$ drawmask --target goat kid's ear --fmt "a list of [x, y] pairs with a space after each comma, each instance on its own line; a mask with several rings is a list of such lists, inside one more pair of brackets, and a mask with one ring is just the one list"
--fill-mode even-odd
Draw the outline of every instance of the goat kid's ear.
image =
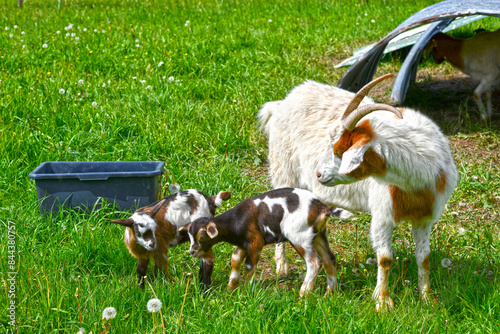
[[231, 196], [231, 192], [229, 191], [221, 191], [217, 196], [213, 196], [212, 198], [214, 202], [216, 207], [219, 207], [222, 203], [224, 201], [228, 200]]
[[178, 231], [182, 234], [186, 234], [189, 230], [190, 227], [192, 223], [191, 222], [189, 223], [184, 225], [180, 227], [179, 227]]
[[218, 235], [218, 231], [215, 223], [211, 222], [207, 225], [206, 229], [207, 235], [211, 238], [213, 239], [214, 238]]
[[134, 223], [134, 220], [132, 218], [128, 218], [126, 219], [119, 219], [110, 221], [110, 223], [113, 223], [123, 225], [123, 226], [132, 228]]
[[348, 174], [356, 169], [360, 166], [363, 161], [364, 155], [367, 149], [369, 148], [368, 145], [364, 145], [361, 147], [353, 147], [343, 153], [340, 167], [338, 171], [339, 174], [344, 175]]

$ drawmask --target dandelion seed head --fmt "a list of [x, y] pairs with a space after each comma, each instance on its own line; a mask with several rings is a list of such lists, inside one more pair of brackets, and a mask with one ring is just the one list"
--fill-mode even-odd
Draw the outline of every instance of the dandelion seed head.
[[175, 80], [173, 76], [171, 76], [167, 79], [171, 82], [173, 82]]
[[375, 20], [373, 19], [372, 18], [371, 23], [375, 23]]
[[148, 90], [152, 90], [153, 87], [150, 85], [149, 85], [145, 88]]
[[162, 302], [158, 299], [154, 298], [148, 301], [147, 306], [148, 311], [152, 313], [155, 313], [161, 310], [162, 306]]
[[61, 94], [65, 94], [66, 90], [65, 92], [65, 89], [61, 88], [60, 90], [59, 88], [59, 93]]
[[116, 309], [113, 307], [108, 307], [103, 310], [103, 314], [102, 315], [103, 319], [108, 320], [112, 319], [116, 317]]
[[441, 262], [441, 265], [446, 268], [452, 267], [451, 266], [451, 260], [448, 258], [443, 258]]
[[463, 227], [459, 227], [458, 229], [458, 233], [460, 234], [464, 234], [466, 231]]
[[9, 27], [5, 27], [5, 31], [8, 31], [9, 29]]
[[376, 265], [377, 261], [375, 258], [369, 258], [366, 260], [366, 264], [371, 265]]
[[97, 107], [98, 103], [94, 101], [93, 103], [92, 101], [92, 107], [95, 107], [93, 108]]
[[16, 29], [19, 27], [16, 25], [14, 25], [13, 28]]
[[158, 67], [160, 67], [165, 63], [161, 61], [160, 61], [158, 65]]
[[47, 44], [43, 44], [42, 46], [43, 48], [47, 48], [49, 46]]
[[172, 194], [175, 193], [179, 192], [180, 190], [180, 185], [176, 183], [174, 183], [169, 185], [169, 190]]
[[270, 19], [269, 18], [268, 23], [272, 23], [272, 19]]
[[185, 24], [186, 28], [190, 23], [190, 22], [188, 19]]
[[22, 33], [20, 34], [25, 35], [25, 32], [23, 31], [20, 32]]
[[138, 48], [141, 46], [138, 44], [135, 45], [137, 49]]
[[84, 84], [84, 80], [83, 79], [79, 79], [78, 82], [80, 84]]

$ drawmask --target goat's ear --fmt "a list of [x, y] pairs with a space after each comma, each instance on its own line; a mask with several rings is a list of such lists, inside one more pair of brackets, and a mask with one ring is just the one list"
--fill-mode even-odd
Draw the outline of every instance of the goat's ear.
[[228, 200], [231, 196], [231, 192], [229, 191], [221, 191], [217, 196], [213, 196], [212, 198], [214, 202], [216, 207], [219, 207], [222, 203], [224, 201]]
[[119, 219], [110, 221], [110, 223], [120, 224], [121, 225], [132, 228], [134, 223], [134, 220], [132, 218], [129, 218], [125, 219]]
[[358, 168], [361, 164], [363, 162], [364, 154], [368, 148], [368, 145], [364, 145], [360, 147], [353, 147], [343, 153], [342, 158], [341, 164], [338, 173], [344, 175], [348, 174]]
[[206, 231], [209, 237], [213, 239], [214, 238], [218, 235], [218, 231], [215, 223], [211, 222], [207, 225], [206, 230]]
[[192, 223], [191, 222], [189, 223], [184, 225], [180, 227], [179, 227], [178, 231], [182, 234], [187, 234]]

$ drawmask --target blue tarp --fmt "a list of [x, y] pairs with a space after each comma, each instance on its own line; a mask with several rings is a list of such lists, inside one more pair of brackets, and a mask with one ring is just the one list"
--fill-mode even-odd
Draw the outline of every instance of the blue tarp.
[[478, 15], [493, 16], [500, 17], [500, 0], [446, 0], [423, 9], [410, 17], [380, 41], [374, 44], [371, 49], [362, 56], [344, 73], [337, 86], [341, 88], [356, 92], [373, 78], [379, 63], [389, 42], [399, 35], [409, 30], [425, 24], [431, 23], [427, 29], [422, 33], [406, 58], [394, 84], [391, 100], [397, 104], [401, 104], [405, 98], [410, 79], [415, 81], [418, 62], [425, 47], [433, 35], [441, 31], [457, 18], [467, 16]]

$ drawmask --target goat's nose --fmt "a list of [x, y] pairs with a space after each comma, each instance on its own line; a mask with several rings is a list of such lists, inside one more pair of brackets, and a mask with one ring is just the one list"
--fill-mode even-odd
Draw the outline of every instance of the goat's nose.
[[321, 172], [318, 170], [317, 171], [316, 175], [319, 180], [322, 176]]

